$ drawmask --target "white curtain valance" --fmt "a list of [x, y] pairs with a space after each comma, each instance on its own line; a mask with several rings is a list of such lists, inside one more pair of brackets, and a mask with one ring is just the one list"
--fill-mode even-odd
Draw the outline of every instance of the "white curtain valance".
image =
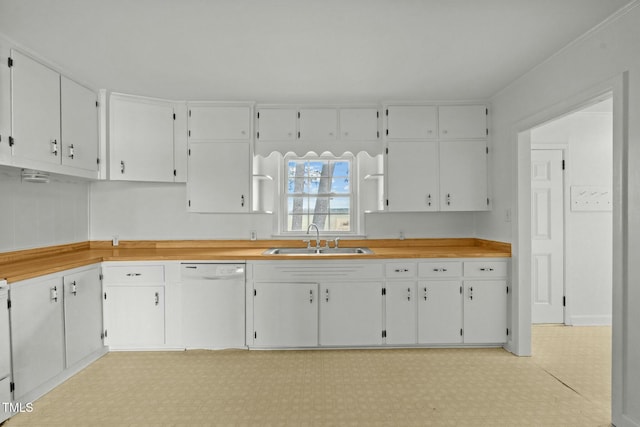
[[267, 157], [275, 151], [283, 155], [289, 153], [293, 153], [299, 156], [303, 156], [310, 152], [320, 154], [328, 152], [336, 156], [340, 156], [346, 153], [350, 153], [356, 155], [362, 152], [366, 152], [372, 157], [383, 153], [383, 141], [305, 141], [298, 140], [294, 141], [255, 141], [254, 154]]

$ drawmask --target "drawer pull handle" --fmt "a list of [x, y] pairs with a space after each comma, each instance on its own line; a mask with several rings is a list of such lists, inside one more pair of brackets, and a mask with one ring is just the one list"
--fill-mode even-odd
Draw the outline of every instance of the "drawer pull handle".
[[409, 272], [409, 269], [405, 268], [399, 268], [395, 269], [395, 272], [398, 273], [404, 273]]
[[310, 298], [309, 300], [310, 304], [313, 304], [313, 290], [310, 290]]
[[489, 272], [494, 271], [494, 269], [492, 268], [485, 267], [487, 268], [480, 268], [480, 271], [487, 272]]
[[126, 275], [129, 277], [137, 277], [143, 275], [140, 273], [127, 273]]
[[473, 287], [470, 287], [469, 290], [469, 300], [473, 300]]
[[447, 269], [445, 268], [434, 268], [433, 271], [436, 272], [447, 272]]

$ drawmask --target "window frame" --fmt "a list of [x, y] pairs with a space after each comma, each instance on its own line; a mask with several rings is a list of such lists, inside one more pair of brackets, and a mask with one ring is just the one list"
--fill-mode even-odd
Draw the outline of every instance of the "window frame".
[[279, 208], [280, 213], [279, 217], [279, 234], [285, 236], [300, 236], [307, 235], [306, 230], [288, 230], [289, 215], [288, 208], [288, 200], [291, 194], [288, 190], [288, 165], [290, 161], [336, 161], [349, 162], [349, 193], [329, 193], [307, 196], [304, 197], [344, 197], [350, 199], [349, 219], [350, 227], [350, 231], [338, 230], [320, 230], [320, 236], [352, 236], [357, 235], [359, 230], [358, 191], [356, 183], [357, 171], [357, 158], [349, 153], [338, 156], [330, 154], [317, 155], [312, 153], [302, 156], [292, 153], [288, 153], [282, 157], [280, 172], [281, 181], [279, 187], [278, 195], [280, 199]]

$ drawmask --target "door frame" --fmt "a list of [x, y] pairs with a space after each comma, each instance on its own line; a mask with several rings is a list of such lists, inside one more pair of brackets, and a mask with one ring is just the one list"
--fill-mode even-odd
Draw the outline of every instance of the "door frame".
[[[512, 336], [505, 348], [515, 354], [521, 356], [531, 356], [531, 187], [530, 183], [531, 169], [531, 147], [529, 130], [545, 123], [575, 112], [600, 99], [606, 99], [613, 95], [613, 172], [613, 324], [613, 339], [614, 357], [622, 357], [622, 334], [624, 302], [622, 297], [623, 289], [629, 285], [623, 281], [625, 268], [627, 267], [625, 234], [627, 229], [626, 214], [623, 196], [627, 191], [623, 183], [626, 178], [626, 155], [628, 142], [624, 130], [626, 126], [626, 93], [628, 93], [628, 74], [624, 73], [583, 91], [518, 122], [514, 123], [510, 132], [510, 140], [514, 142], [513, 161], [516, 166], [516, 177], [512, 184], [512, 192], [516, 208], [512, 228], [512, 283], [514, 283], [510, 310], [511, 316]], [[612, 367], [619, 388], [623, 382], [622, 364]], [[622, 388], [618, 394], [622, 394]]]
[[[567, 323], [568, 319], [571, 319], [570, 312], [570, 307], [569, 303], [573, 300], [570, 296], [572, 293], [569, 285], [567, 281], [567, 277], [566, 273], [567, 269], [567, 244], [569, 231], [567, 228], [567, 207], [570, 206], [570, 191], [566, 177], [568, 174], [571, 163], [568, 159], [569, 151], [569, 147], [567, 143], [552, 144], [536, 143], [530, 143], [531, 151], [536, 150], [556, 150], [562, 152], [562, 158], [566, 165], [562, 172], [562, 224], [563, 222], [562, 245], [563, 293], [566, 303], [563, 307], [563, 324], [568, 325], [572, 322]], [[530, 237], [531, 248], [533, 244]], [[531, 302], [533, 308], [533, 299]], [[531, 177], [530, 182], [531, 185]]]

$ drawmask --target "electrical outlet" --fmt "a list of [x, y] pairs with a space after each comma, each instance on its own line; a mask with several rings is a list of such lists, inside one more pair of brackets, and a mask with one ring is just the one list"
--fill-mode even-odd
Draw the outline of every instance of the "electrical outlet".
[[254, 241], [257, 240], [257, 232], [255, 230], [251, 230], [250, 233], [250, 240]]
[[399, 238], [400, 240], [404, 240], [405, 238], [404, 232], [402, 231], [400, 231]]
[[114, 246], [118, 246], [119, 244], [119, 237], [118, 235], [114, 235], [112, 239], [112, 245]]

